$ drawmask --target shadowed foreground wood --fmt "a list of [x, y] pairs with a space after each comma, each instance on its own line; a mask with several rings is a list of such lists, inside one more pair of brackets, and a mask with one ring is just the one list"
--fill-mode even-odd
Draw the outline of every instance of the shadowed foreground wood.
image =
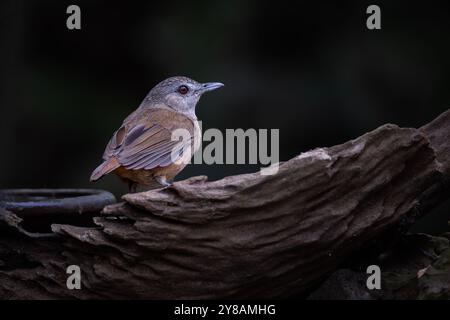
[[[123, 203], [107, 206], [95, 220], [98, 229], [65, 225], [53, 225], [52, 230], [57, 237], [39, 238], [23, 229], [19, 218], [14, 213], [3, 211], [1, 215], [0, 254], [0, 298], [144, 298], [167, 299], [240, 298], [282, 298], [304, 293], [326, 275], [333, 271], [353, 253], [388, 231], [407, 226], [449, 196], [448, 180], [450, 173], [450, 111], [418, 130], [385, 125], [352, 141], [334, 147], [312, 150], [281, 164], [277, 175], [264, 176], [257, 173], [226, 177], [220, 181], [208, 182], [205, 177], [196, 177], [175, 183], [172, 188], [125, 195]], [[82, 290], [68, 290], [66, 286], [66, 268], [74, 263], [82, 269]]]

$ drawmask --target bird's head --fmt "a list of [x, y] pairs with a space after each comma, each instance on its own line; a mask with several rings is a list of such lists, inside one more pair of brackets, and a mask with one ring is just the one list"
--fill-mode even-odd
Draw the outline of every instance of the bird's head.
[[222, 83], [216, 82], [200, 83], [187, 77], [179, 76], [172, 77], [165, 80], [156, 85], [150, 92], [146, 98], [146, 103], [163, 103], [176, 111], [195, 116], [195, 107], [202, 95], [206, 92], [214, 90], [224, 86]]

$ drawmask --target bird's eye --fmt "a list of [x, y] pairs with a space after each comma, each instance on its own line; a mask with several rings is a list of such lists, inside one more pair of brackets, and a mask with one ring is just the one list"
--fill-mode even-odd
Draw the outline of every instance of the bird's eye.
[[184, 94], [188, 93], [189, 89], [186, 85], [181, 85], [177, 90], [179, 93], [184, 95]]

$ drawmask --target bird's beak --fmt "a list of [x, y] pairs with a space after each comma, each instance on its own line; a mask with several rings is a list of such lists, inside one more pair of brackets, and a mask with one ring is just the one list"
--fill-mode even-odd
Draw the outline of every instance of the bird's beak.
[[210, 82], [208, 83], [203, 83], [201, 89], [202, 93], [218, 89], [219, 88], [224, 86], [224, 84], [217, 82]]

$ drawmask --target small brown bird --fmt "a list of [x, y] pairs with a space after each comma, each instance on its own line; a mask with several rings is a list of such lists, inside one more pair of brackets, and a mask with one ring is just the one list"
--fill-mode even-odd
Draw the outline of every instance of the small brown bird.
[[[201, 134], [195, 111], [195, 107], [203, 93], [214, 90], [224, 85], [216, 82], [202, 84], [186, 77], [171, 77], [157, 84], [148, 94], [138, 108], [125, 119], [121, 126], [113, 135], [107, 146], [103, 155], [104, 162], [93, 171], [90, 180], [95, 181], [112, 171], [129, 185], [130, 191], [136, 191], [138, 186], [148, 189], [169, 186], [174, 178], [187, 164], [191, 157], [200, 146]], [[189, 133], [189, 140], [172, 135], [178, 130]]]

